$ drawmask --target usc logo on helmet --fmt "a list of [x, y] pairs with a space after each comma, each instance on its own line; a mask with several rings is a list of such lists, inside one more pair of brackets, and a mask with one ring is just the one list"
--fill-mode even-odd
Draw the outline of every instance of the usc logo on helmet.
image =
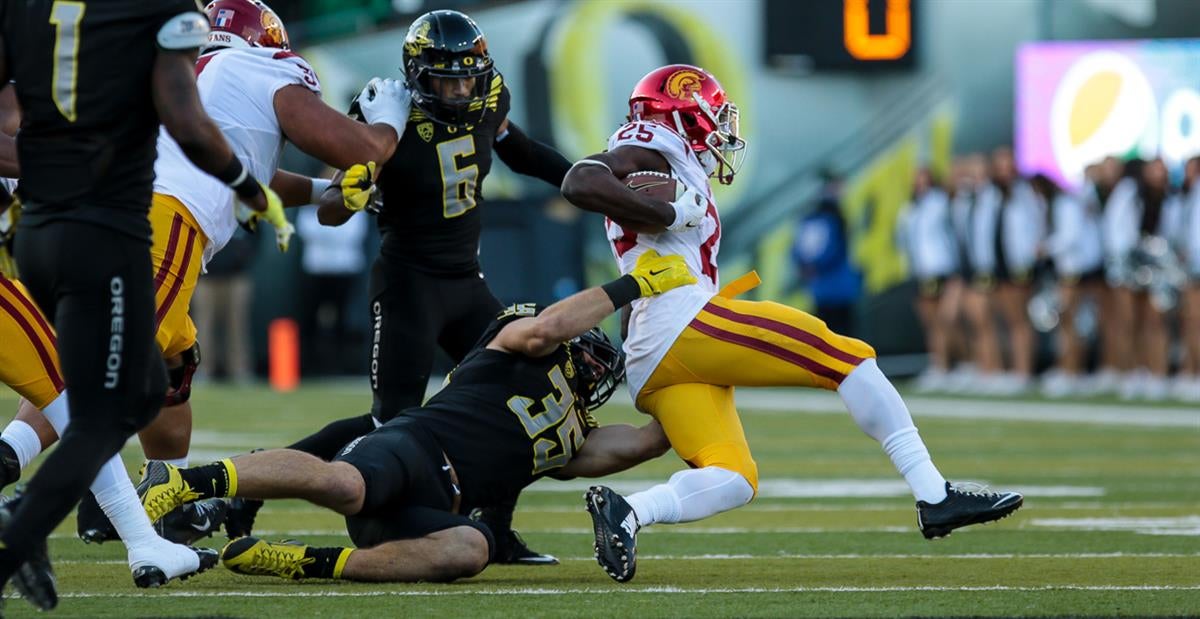
[[262, 28], [268, 39], [280, 46], [284, 46], [285, 37], [282, 25], [276, 14], [270, 11], [263, 11], [260, 15], [260, 21]]
[[703, 74], [693, 70], [688, 69], [684, 69], [675, 72], [668, 76], [665, 82], [664, 91], [671, 97], [681, 100], [690, 100], [692, 93], [701, 91], [701, 84], [706, 78]]

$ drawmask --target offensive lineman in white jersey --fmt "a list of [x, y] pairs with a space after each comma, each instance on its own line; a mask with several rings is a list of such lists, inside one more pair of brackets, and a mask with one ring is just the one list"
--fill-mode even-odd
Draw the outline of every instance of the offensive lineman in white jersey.
[[[629, 121], [609, 139], [607, 151], [578, 161], [563, 181], [562, 194], [578, 207], [607, 214], [606, 231], [622, 273], [627, 273], [645, 251], [682, 255], [699, 282], [633, 303], [625, 346], [628, 383], [637, 408], [658, 419], [677, 454], [692, 467], [675, 473], [667, 483], [624, 497], [603, 486], [593, 486], [585, 498], [595, 528], [597, 561], [612, 578], [623, 583], [635, 575], [637, 529], [657, 523], [678, 523], [701, 519], [748, 503], [757, 491], [758, 475], [733, 401], [734, 386], [808, 386], [838, 391], [858, 426], [881, 444], [917, 498], [919, 527], [926, 538], [940, 537], [959, 527], [1002, 518], [1022, 505], [1019, 493], [969, 493], [948, 484], [934, 465], [902, 399], [876, 365], [874, 350], [864, 342], [834, 333], [815, 317], [779, 303], [736, 299], [759, 282], [753, 273], [720, 289], [716, 263], [721, 227], [707, 179], [729, 184], [737, 173], [746, 142], [738, 136], [738, 111], [713, 75], [691, 65], [670, 65], [654, 70], [639, 81], [631, 95]], [[620, 180], [639, 170], [670, 174], [687, 188], [674, 203], [663, 202], [631, 190]]]
[[[212, 30], [208, 45], [196, 63], [197, 87], [203, 106], [254, 178], [273, 178], [271, 185], [286, 207], [314, 203], [330, 182], [276, 170], [284, 138], [324, 163], [340, 169], [390, 158], [402, 134], [409, 112], [408, 93], [395, 81], [372, 82], [359, 98], [366, 124], [358, 122], [321, 102], [318, 78], [308, 64], [290, 50], [285, 29], [272, 9], [255, 0], [216, 0], [205, 8]], [[139, 434], [147, 458], [186, 466], [191, 429], [190, 380], [199, 360], [195, 327], [188, 315], [189, 300], [204, 264], [229, 241], [240, 219], [254, 225], [256, 218], [240, 209], [232, 191], [191, 164], [178, 144], [160, 131], [151, 220], [153, 234], [152, 257], [156, 289], [157, 340], [169, 368], [171, 385], [160, 417]], [[225, 503], [208, 503], [167, 516], [158, 528], [166, 538], [189, 543], [219, 528], [226, 510]], [[57, 434], [35, 407], [25, 402], [17, 418], [38, 432], [6, 433], [0, 440], [30, 443], [13, 445], [18, 453], [35, 454], [49, 445]], [[79, 506], [79, 536], [94, 543], [116, 538], [131, 525], [119, 521], [108, 523], [90, 496]], [[359, 192], [353, 177], [341, 182], [348, 209]], [[142, 509], [131, 487], [112, 499]], [[291, 226], [278, 226], [275, 233], [281, 249], [286, 248]], [[127, 476], [112, 483], [130, 485]], [[38, 435], [51, 438], [39, 444]], [[353, 202], [361, 208], [366, 199]]]

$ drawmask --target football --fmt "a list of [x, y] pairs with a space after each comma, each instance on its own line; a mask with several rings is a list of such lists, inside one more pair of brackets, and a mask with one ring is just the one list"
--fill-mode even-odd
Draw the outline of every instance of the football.
[[685, 186], [669, 174], [655, 171], [640, 171], [631, 173], [624, 177], [623, 181], [630, 189], [656, 199], [672, 202], [678, 199], [685, 190]]

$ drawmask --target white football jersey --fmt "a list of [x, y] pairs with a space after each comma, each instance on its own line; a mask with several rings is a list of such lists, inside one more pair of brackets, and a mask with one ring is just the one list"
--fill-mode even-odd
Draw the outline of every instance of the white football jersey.
[[[196, 66], [198, 91], [205, 110], [221, 130], [236, 155], [254, 177], [265, 183], [274, 176], [284, 139], [273, 105], [275, 92], [287, 85], [299, 84], [319, 94], [320, 88], [315, 72], [302, 58], [290, 51], [270, 48], [219, 49], [199, 57]], [[203, 255], [204, 264], [229, 241], [237, 226], [234, 214], [234, 192], [223, 183], [193, 165], [176, 142], [160, 127], [155, 173], [154, 192], [173, 196], [186, 205], [209, 239]]]
[[679, 232], [666, 231], [656, 234], [626, 232], [615, 222], [606, 219], [607, 236], [622, 274], [627, 274], [633, 269], [639, 256], [648, 249], [655, 249], [660, 255], [677, 254], [683, 256], [690, 271], [698, 280], [696, 284], [674, 289], [658, 296], [634, 301], [627, 339], [624, 343], [629, 388], [634, 399], [679, 335], [719, 289], [717, 265], [721, 228], [707, 173], [686, 140], [668, 126], [654, 122], [639, 121], [625, 124], [610, 137], [607, 149], [611, 151], [621, 146], [634, 146], [654, 150], [664, 155], [677, 181], [703, 192], [709, 201], [708, 213], [697, 227]]

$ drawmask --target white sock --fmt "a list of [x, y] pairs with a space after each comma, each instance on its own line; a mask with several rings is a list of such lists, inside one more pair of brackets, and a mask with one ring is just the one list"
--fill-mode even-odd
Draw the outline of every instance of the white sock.
[[[116, 529], [127, 549], [133, 548], [143, 544], [154, 543], [160, 539], [154, 531], [118, 452], [100, 468], [90, 488], [99, 505]], [[69, 423], [67, 392], [65, 391], [42, 411], [61, 438]]]
[[680, 471], [671, 476], [668, 482], [626, 497], [642, 527], [657, 523], [678, 523], [699, 520], [747, 504], [753, 497], [754, 492], [748, 481], [739, 473], [713, 466]]
[[102, 510], [110, 520], [128, 549], [160, 540], [154, 531], [118, 453], [103, 465], [90, 488]]
[[899, 431], [890, 436], [882, 442], [883, 449], [891, 459], [896, 469], [905, 479], [917, 500], [932, 504], [941, 502], [947, 495], [945, 487], [946, 481], [934, 465], [916, 427], [911, 427]]
[[178, 468], [187, 468], [189, 463], [188, 455], [185, 454], [184, 456], [172, 459], [158, 459], [152, 460], [172, 465]]
[[23, 421], [14, 419], [4, 429], [0, 435], [0, 439], [12, 447], [17, 457], [20, 467], [23, 471], [35, 456], [40, 453], [41, 449], [40, 439], [33, 427]]
[[70, 418], [68, 399], [68, 392], [65, 390], [41, 411], [61, 439]]
[[904, 402], [894, 387], [879, 369], [874, 359], [868, 359], [862, 363], [843, 380], [838, 391], [851, 415], [862, 430], [881, 444], [898, 471], [905, 479], [917, 500], [936, 504], [946, 498], [945, 479], [933, 464], [927, 449], [920, 437]]

